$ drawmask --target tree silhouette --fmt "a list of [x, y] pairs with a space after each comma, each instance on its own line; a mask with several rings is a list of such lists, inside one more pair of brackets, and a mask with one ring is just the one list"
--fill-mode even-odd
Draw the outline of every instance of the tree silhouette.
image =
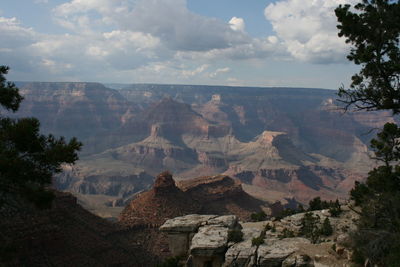
[[352, 76], [352, 81], [350, 89], [340, 88], [339, 93], [342, 102], [346, 103], [346, 109], [353, 105], [357, 109], [374, 110], [389, 109], [395, 114], [400, 113], [400, 52], [399, 48], [400, 16], [400, 6], [399, 1], [387, 0], [363, 0], [362, 2], [354, 6], [355, 11], [353, 12], [350, 5], [339, 6], [335, 11], [337, 17], [339, 22], [338, 28], [340, 37], [346, 37], [346, 42], [353, 45], [350, 53], [347, 58], [356, 64], [362, 66], [360, 72]]
[[[57, 138], [50, 134], [47, 136], [40, 134], [40, 122], [35, 118], [29, 118], [13, 119], [8, 117], [0, 116], [0, 194], [1, 204], [5, 204], [11, 198], [17, 196], [22, 197], [31, 201], [39, 207], [48, 207], [53, 199], [53, 192], [47, 188], [51, 184], [53, 175], [62, 171], [61, 164], [73, 164], [78, 158], [77, 152], [81, 149], [82, 144], [74, 138], [67, 142], [63, 137]], [[5, 66], [0, 66], [0, 103], [2, 107], [13, 112], [17, 111], [21, 102], [23, 99], [14, 83], [6, 82], [5, 76], [8, 72], [9, 68]]]
[[[339, 95], [346, 108], [353, 107], [359, 110], [391, 110], [395, 115], [400, 113], [400, 50], [399, 46], [400, 30], [400, 6], [399, 1], [387, 0], [364, 0], [355, 6], [353, 11], [349, 5], [339, 6], [335, 11], [339, 23], [338, 28], [340, 37], [346, 37], [346, 42], [353, 45], [348, 59], [361, 67], [360, 72], [352, 77], [350, 89], [339, 88]], [[400, 259], [400, 168], [399, 164], [400, 156], [399, 144], [400, 130], [395, 123], [386, 123], [375, 139], [370, 142], [375, 154], [375, 159], [384, 164], [369, 172], [366, 183], [356, 182], [355, 186], [351, 191], [351, 198], [361, 210], [357, 230], [353, 236], [353, 259], [363, 264], [367, 258], [372, 265], [385, 266], [398, 266]]]

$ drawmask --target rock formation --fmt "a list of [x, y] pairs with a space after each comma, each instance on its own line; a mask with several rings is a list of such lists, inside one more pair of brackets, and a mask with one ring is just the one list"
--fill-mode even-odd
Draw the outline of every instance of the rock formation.
[[[290, 266], [294, 267], [321, 266], [349, 266], [350, 262], [351, 252], [345, 247], [349, 245], [349, 234], [355, 227], [353, 220], [358, 216], [346, 207], [342, 206], [343, 211], [340, 217], [335, 218], [326, 210], [312, 212], [313, 216], [318, 216], [321, 222], [324, 218], [329, 218], [334, 230], [332, 234], [319, 242], [315, 243], [306, 238], [299, 235], [299, 230], [304, 213], [293, 215], [277, 221], [268, 221], [253, 223], [247, 223], [239, 222], [236, 216], [199, 215], [193, 214], [168, 220], [160, 227], [160, 231], [167, 233], [169, 246], [172, 255], [181, 257], [185, 266], [240, 266], [246, 267], [261, 266]], [[229, 240], [230, 233], [241, 231], [243, 240]], [[290, 236], [284, 236], [289, 230], [293, 234]]]
[[199, 204], [192, 199], [191, 196], [183, 192], [176, 186], [171, 174], [168, 172], [163, 172], [157, 176], [153, 188], [148, 191], [138, 194], [125, 208], [121, 214], [119, 220], [122, 224], [131, 227], [137, 225], [159, 225], [163, 223], [165, 219], [195, 212], [200, 208]]
[[224, 254], [228, 246], [228, 232], [233, 230], [238, 227], [238, 222], [236, 216], [197, 215], [195, 214], [168, 220], [160, 227], [160, 231], [168, 233], [168, 239], [169, 247], [173, 256], [179, 256], [188, 257], [188, 266], [222, 266], [224, 259]]
[[176, 183], [169, 172], [163, 172], [157, 176], [156, 180], [152, 189], [148, 191], [138, 194], [127, 206], [120, 215], [119, 221], [123, 224], [131, 227], [135, 225], [161, 225], [166, 219], [193, 213], [214, 214], [234, 214], [245, 220], [249, 220], [251, 213], [261, 211], [261, 206], [266, 204], [250, 196], [242, 190], [240, 182], [227, 176], [203, 177], [183, 181]]
[[[373, 164], [369, 158], [368, 143], [374, 133], [367, 135], [372, 127], [381, 127], [385, 122], [396, 120], [387, 113], [370, 113], [342, 114], [334, 99], [334, 91], [329, 90], [290, 88], [254, 88], [178, 85], [132, 85], [118, 90], [107, 88], [97, 83], [17, 83], [25, 99], [17, 116], [34, 116], [40, 118], [44, 131], [69, 136], [77, 136], [84, 144], [81, 159], [68, 177], [60, 176], [58, 183], [62, 189], [80, 193], [115, 195], [127, 199], [150, 186], [154, 180], [148, 178], [166, 169], [170, 170], [179, 177], [213, 176], [222, 174], [241, 179], [245, 191], [258, 198], [272, 202], [290, 197], [304, 203], [318, 195], [328, 199], [344, 198], [356, 180], [362, 179]], [[137, 182], [136, 177], [143, 177], [143, 185]]]

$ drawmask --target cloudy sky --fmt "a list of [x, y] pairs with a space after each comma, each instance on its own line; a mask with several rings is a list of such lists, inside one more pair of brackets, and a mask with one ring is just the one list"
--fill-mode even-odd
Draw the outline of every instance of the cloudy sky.
[[68, 0], [1, 0], [0, 13], [0, 65], [10, 65], [11, 69], [8, 79], [22, 81], [95, 81], [107, 83], [164, 83], [226, 85], [314, 87], [336, 89], [343, 84], [348, 84], [350, 77], [358, 69], [345, 59], [350, 47], [337, 37], [336, 20], [333, 10], [340, 4], [353, 3], [357, 0]]

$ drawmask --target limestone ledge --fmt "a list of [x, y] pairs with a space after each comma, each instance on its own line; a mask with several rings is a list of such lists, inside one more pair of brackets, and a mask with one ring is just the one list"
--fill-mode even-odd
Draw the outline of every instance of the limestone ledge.
[[[192, 214], [168, 220], [159, 229], [168, 234], [169, 248], [173, 256], [181, 256], [186, 267], [202, 267], [206, 266], [225, 267], [286, 266], [296, 267], [329, 266], [351, 266], [350, 257], [352, 253], [345, 248], [349, 242], [349, 234], [354, 228], [355, 214], [345, 206], [341, 206], [343, 211], [340, 217], [332, 217], [328, 210], [312, 211], [313, 215], [319, 218], [321, 223], [326, 217], [331, 221], [334, 233], [317, 244], [313, 244], [307, 239], [302, 237], [282, 237], [283, 232], [287, 229], [293, 232], [297, 236], [304, 213], [295, 214], [279, 220], [258, 222], [238, 222], [237, 216], [231, 215], [221, 216]], [[243, 240], [236, 242], [228, 241], [230, 231], [241, 231]], [[261, 236], [264, 231], [264, 243], [256, 245], [251, 241]], [[270, 226], [268, 231], [266, 225]]]

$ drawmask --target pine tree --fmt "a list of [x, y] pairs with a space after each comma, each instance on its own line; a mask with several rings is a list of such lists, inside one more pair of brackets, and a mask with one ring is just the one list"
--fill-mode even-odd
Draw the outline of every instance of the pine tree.
[[[39, 207], [49, 207], [54, 196], [52, 192], [48, 187], [51, 185], [53, 175], [62, 171], [61, 164], [73, 164], [78, 158], [77, 152], [79, 151], [82, 145], [76, 138], [72, 138], [68, 143], [63, 137], [57, 138], [50, 134], [47, 136], [40, 134], [40, 122], [35, 118], [29, 118], [13, 119], [8, 117], [0, 116], [0, 195], [1, 205], [7, 204], [9, 199], [15, 197], [22, 197], [34, 203]], [[6, 82], [5, 76], [8, 72], [9, 68], [5, 66], [0, 66], [0, 105], [4, 108], [13, 112], [17, 111], [21, 102], [23, 99], [14, 83]]]
[[325, 218], [325, 219], [321, 227], [321, 231], [320, 229], [322, 235], [327, 236], [328, 236], [332, 235], [333, 231], [333, 229], [330, 222], [329, 218]]
[[[354, 75], [349, 89], [339, 88], [339, 95], [346, 108], [354, 107], [359, 110], [391, 110], [393, 114], [400, 114], [400, 5], [399, 1], [389, 0], [363, 0], [355, 6], [353, 11], [350, 5], [339, 6], [335, 11], [339, 23], [338, 28], [340, 37], [345, 36], [346, 42], [353, 45], [348, 59], [361, 66], [360, 72]], [[375, 154], [375, 158], [384, 164], [369, 172], [367, 179], [365, 183], [356, 182], [355, 186], [351, 191], [351, 197], [361, 209], [360, 218], [357, 231], [354, 235], [354, 258], [362, 263], [367, 258], [372, 265], [387, 266], [398, 266], [400, 259], [400, 190], [399, 144], [400, 131], [395, 123], [387, 123], [377, 137], [370, 142]]]

